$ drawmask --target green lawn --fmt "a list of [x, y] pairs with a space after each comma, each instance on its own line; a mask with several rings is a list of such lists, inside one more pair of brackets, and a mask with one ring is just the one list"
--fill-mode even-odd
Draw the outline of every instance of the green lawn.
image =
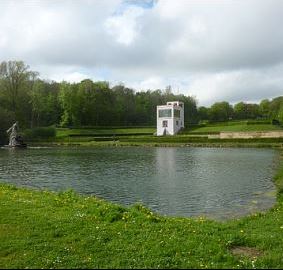
[[[103, 135], [107, 136], [120, 135], [137, 135], [141, 134], [146, 135], [153, 135], [156, 131], [156, 127], [150, 127], [114, 128], [95, 128], [77, 129], [61, 128], [57, 128], [57, 138], [65, 138], [69, 136], [77, 136], [81, 135], [85, 137], [88, 135], [94, 137]], [[283, 130], [282, 127], [269, 124], [252, 124], [248, 125], [246, 121], [239, 122], [232, 122], [211, 124], [203, 127], [199, 127], [191, 129], [188, 125], [188, 128], [182, 132], [182, 134], [193, 135], [199, 134], [218, 133], [222, 131], [229, 131], [233, 132], [245, 131], [266, 131]]]
[[275, 181], [278, 189], [277, 204], [268, 212], [254, 214], [244, 218], [225, 222], [218, 222], [202, 218], [172, 218], [159, 216], [153, 213], [148, 209], [138, 204], [128, 208], [113, 204], [95, 197], [80, 196], [71, 191], [59, 193], [18, 188], [5, 184], [0, 184], [0, 268], [227, 268], [283, 268], [283, 239], [283, 155], [281, 155], [280, 166]]
[[156, 127], [108, 127], [86, 128], [56, 128], [56, 137], [52, 137], [48, 138], [44, 137], [32, 138], [26, 142], [30, 145], [46, 144], [49, 145], [67, 145], [98, 146], [106, 146], [110, 145], [121, 146], [135, 145], [140, 146], [160, 146], [183, 145], [206, 146], [231, 146], [244, 147], [248, 146], [261, 147], [282, 147], [283, 142], [283, 138], [272, 138], [240, 139], [220, 139], [216, 137], [214, 138], [208, 138], [208, 134], [217, 134], [221, 131], [260, 131], [283, 130], [282, 127], [276, 126], [269, 124], [247, 124], [247, 121], [239, 121], [235, 122], [230, 122], [210, 124], [202, 127], [189, 127], [176, 136], [157, 136], [153, 135], [156, 131]]
[[227, 131], [232, 132], [236, 132], [255, 131], [266, 131], [283, 130], [283, 128], [282, 127], [269, 124], [260, 124], [248, 125], [244, 123], [242, 124], [230, 125], [224, 126], [226, 125], [220, 125], [210, 126], [200, 127], [185, 133], [202, 133], [219, 132], [223, 132]]

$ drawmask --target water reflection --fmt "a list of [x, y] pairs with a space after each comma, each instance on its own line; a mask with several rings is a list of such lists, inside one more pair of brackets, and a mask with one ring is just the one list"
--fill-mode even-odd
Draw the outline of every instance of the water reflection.
[[16, 151], [0, 149], [0, 181], [14, 183], [21, 186], [29, 186], [39, 188], [47, 188], [58, 191], [72, 188], [82, 193], [95, 195], [116, 202], [127, 205], [140, 201], [155, 211], [162, 214], [180, 216], [205, 215], [218, 218], [226, 218], [230, 216], [240, 216], [252, 211], [267, 209], [275, 202], [275, 196], [265, 196], [269, 192], [273, 192], [275, 188], [271, 180], [277, 156], [275, 151], [268, 149], [223, 149], [201, 148], [138, 148], [132, 147], [130, 148], [93, 148], [89, 149], [79, 148], [31, 149]]

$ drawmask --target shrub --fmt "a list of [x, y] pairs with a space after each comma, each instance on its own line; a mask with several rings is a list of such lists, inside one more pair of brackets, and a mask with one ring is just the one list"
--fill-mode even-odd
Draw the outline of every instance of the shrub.
[[29, 129], [25, 130], [24, 135], [24, 139], [39, 139], [54, 138], [56, 135], [56, 129], [53, 127], [36, 127], [38, 128]]
[[267, 124], [271, 124], [271, 121], [269, 120], [248, 120], [247, 123], [247, 125], [252, 125], [265, 124], [263, 125]]
[[272, 119], [272, 125], [280, 125], [280, 121], [276, 119]]

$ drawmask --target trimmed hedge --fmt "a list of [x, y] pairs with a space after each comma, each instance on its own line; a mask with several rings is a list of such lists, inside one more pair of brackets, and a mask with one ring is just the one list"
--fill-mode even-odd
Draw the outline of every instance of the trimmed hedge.
[[29, 129], [25, 130], [24, 133], [24, 139], [30, 140], [34, 139], [38, 139], [55, 138], [56, 136], [56, 129], [53, 127], [35, 127], [37, 128]]
[[67, 136], [72, 137], [106, 137], [123, 136], [138, 136], [143, 135], [143, 136], [147, 135], [151, 135], [154, 133], [150, 132], [146, 132], [146, 133], [115, 133], [109, 133], [103, 134], [105, 133], [99, 134], [95, 133], [91, 134], [70, 134]]
[[127, 129], [144, 128], [156, 128], [156, 126], [144, 126], [140, 125], [142, 126], [70, 126], [64, 127], [58, 126], [58, 128], [62, 128], [75, 129]]
[[257, 120], [253, 121], [247, 121], [246, 125], [247, 123], [247, 125], [251, 125], [266, 124], [271, 124], [271, 121], [269, 120]]

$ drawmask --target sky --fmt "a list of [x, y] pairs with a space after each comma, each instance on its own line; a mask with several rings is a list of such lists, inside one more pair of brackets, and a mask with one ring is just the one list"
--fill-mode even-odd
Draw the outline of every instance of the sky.
[[121, 83], [138, 91], [164, 89], [170, 84], [173, 93], [196, 97], [199, 106], [210, 106], [214, 103], [224, 100], [234, 104], [240, 101], [257, 102], [266, 98], [270, 99], [283, 95], [283, 0], [101, 0], [0, 0], [0, 61], [21, 60], [30, 66], [30, 69], [40, 73], [40, 78], [48, 80], [78, 82], [87, 78], [97, 81], [106, 80], [113, 86]]

